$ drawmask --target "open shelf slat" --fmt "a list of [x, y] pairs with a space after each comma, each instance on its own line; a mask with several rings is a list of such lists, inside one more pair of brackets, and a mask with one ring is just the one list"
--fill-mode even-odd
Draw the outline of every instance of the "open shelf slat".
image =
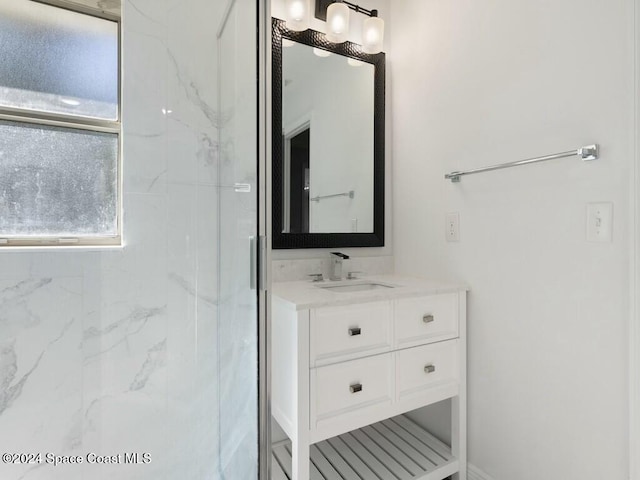
[[[311, 446], [311, 480], [442, 480], [458, 471], [458, 461], [451, 453], [450, 448], [420, 427], [405, 416], [398, 416], [361, 429], [332, 438]], [[291, 453], [289, 444], [281, 444], [273, 448], [273, 467], [272, 480], [291, 480]]]
[[288, 480], [289, 478], [285, 473], [276, 458], [275, 448], [272, 455], [272, 467], [271, 465], [272, 472], [271, 474], [272, 480]]

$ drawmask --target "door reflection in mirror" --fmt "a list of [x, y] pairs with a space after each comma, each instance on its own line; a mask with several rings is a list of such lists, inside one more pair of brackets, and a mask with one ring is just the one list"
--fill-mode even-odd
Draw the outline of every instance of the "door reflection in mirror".
[[284, 231], [292, 233], [309, 233], [309, 215], [310, 165], [310, 125], [306, 123], [292, 134], [285, 135], [285, 196], [285, 207], [289, 214], [284, 217], [286, 222]]

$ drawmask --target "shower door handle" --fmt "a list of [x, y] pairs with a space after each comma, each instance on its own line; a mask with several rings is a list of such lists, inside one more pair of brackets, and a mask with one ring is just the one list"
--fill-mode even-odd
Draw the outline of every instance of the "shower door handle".
[[256, 278], [258, 265], [257, 264], [257, 243], [258, 245], [257, 238], [251, 235], [249, 244], [250, 252], [250, 266], [249, 264], [250, 272], [250, 290], [256, 290], [257, 286], [257, 282]]
[[265, 291], [267, 282], [267, 240], [266, 236], [252, 236], [250, 239], [250, 289], [253, 290], [259, 289], [261, 291]]

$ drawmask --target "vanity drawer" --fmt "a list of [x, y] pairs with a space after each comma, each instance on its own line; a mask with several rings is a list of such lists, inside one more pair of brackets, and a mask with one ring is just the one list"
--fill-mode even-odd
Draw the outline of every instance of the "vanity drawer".
[[386, 301], [336, 307], [320, 308], [311, 311], [310, 324], [310, 365], [313, 367], [387, 351], [391, 350], [391, 320], [392, 316], [391, 303]]
[[420, 394], [434, 386], [457, 382], [459, 378], [458, 351], [458, 340], [452, 340], [401, 350], [396, 353], [396, 382], [399, 401], [405, 397]]
[[333, 417], [356, 410], [361, 414], [363, 409], [384, 404], [391, 404], [393, 396], [393, 369], [394, 363], [393, 354], [390, 353], [318, 368], [311, 370], [311, 401], [312, 407], [311, 418], [320, 421], [329, 417]]
[[424, 297], [406, 298], [395, 301], [394, 316], [396, 346], [403, 348], [458, 337], [458, 294], [443, 294]]

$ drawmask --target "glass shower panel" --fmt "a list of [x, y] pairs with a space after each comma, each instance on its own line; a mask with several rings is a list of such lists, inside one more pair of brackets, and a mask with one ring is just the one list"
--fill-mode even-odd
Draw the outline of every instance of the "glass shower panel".
[[222, 478], [250, 480], [257, 478], [258, 460], [258, 298], [255, 286], [255, 266], [252, 261], [258, 231], [257, 190], [257, 79], [256, 36], [257, 12], [256, 2], [249, 0], [232, 0], [218, 34], [219, 74], [219, 141], [220, 151], [218, 180], [219, 234], [218, 243], [219, 249], [218, 336], [220, 400], [220, 458]]
[[[115, 249], [37, 249], [17, 252], [0, 248], [0, 452], [81, 457], [82, 463], [57, 464], [0, 463], [0, 480], [254, 480], [258, 478], [258, 293], [254, 285], [256, 269], [251, 254], [258, 231], [257, 12], [258, 2], [251, 0], [122, 0], [122, 190], [124, 247]], [[31, 177], [0, 156], [0, 173], [33, 180], [46, 167], [59, 177], [58, 183], [38, 193], [51, 194], [30, 206], [40, 217], [40, 226], [63, 211], [50, 200], [62, 194], [71, 208], [83, 202], [91, 207], [113, 205], [114, 174], [108, 167], [118, 143], [109, 134], [71, 133], [58, 127], [32, 127], [27, 145], [12, 139], [13, 121], [0, 121], [0, 145], [14, 157], [28, 157]], [[67, 90], [45, 90], [22, 76], [16, 90], [68, 96]], [[0, 0], [0, 26], [10, 20], [2, 15], [10, 4], [36, 9], [47, 4], [33, 1]], [[98, 181], [104, 190], [100, 199], [87, 199], [84, 190]], [[2, 198], [3, 178], [0, 174], [0, 228], [10, 220]], [[25, 188], [10, 192], [9, 203], [36, 194]], [[73, 179], [79, 166], [90, 169], [90, 178]], [[28, 31], [34, 23], [25, 16], [22, 28]], [[0, 110], [5, 85], [0, 77]], [[5, 45], [0, 31], [0, 61]], [[66, 6], [89, 1], [57, 2]], [[115, 460], [95, 461], [95, 455]], [[36, 37], [47, 41], [46, 30]], [[112, 228], [106, 216], [104, 230]]]

